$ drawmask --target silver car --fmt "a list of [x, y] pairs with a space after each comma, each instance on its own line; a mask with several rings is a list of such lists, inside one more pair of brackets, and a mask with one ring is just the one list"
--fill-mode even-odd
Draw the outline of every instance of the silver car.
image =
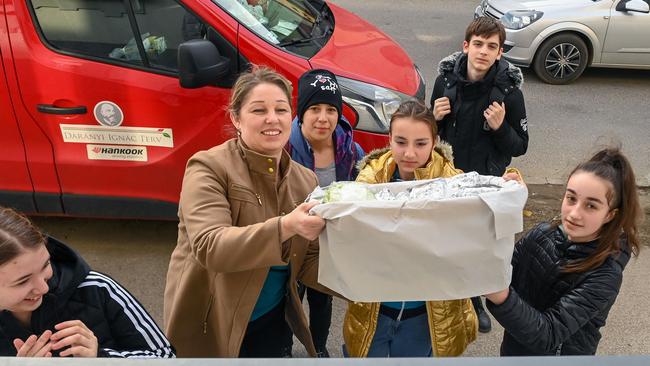
[[580, 76], [587, 66], [621, 68], [650, 69], [650, 0], [482, 0], [475, 10], [475, 16], [489, 16], [501, 20], [506, 29], [507, 38], [504, 48], [504, 58], [519, 66], [532, 67], [537, 75], [545, 82], [553, 84], [565, 84], [573, 81]]

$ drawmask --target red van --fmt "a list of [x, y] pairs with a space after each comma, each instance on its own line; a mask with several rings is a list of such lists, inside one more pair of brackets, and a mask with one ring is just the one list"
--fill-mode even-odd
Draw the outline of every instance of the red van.
[[317, 0], [0, 0], [0, 128], [0, 205], [11, 206], [29, 214], [127, 218], [175, 218], [185, 161], [196, 151], [212, 147], [232, 136], [225, 110], [232, 85], [238, 74], [253, 64], [269, 65], [295, 82], [306, 69], [326, 68], [338, 75], [346, 104], [344, 114], [354, 124], [356, 138], [366, 150], [386, 145], [388, 117], [401, 101], [411, 98], [424, 98], [424, 81], [406, 52], [379, 29], [336, 5]]

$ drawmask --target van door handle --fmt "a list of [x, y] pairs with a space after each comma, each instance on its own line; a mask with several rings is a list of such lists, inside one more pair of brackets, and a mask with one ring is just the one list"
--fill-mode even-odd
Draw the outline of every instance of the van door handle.
[[52, 105], [46, 104], [37, 104], [37, 110], [42, 113], [55, 114], [59, 115], [78, 114], [83, 114], [87, 113], [87, 109], [85, 106], [71, 107], [56, 107]]

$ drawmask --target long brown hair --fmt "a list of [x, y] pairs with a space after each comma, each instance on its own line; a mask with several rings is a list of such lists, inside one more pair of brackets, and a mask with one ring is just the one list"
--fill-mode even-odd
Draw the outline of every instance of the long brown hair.
[[580, 172], [588, 172], [610, 183], [607, 197], [610, 210], [617, 210], [612, 220], [602, 226], [599, 233], [599, 239], [596, 251], [583, 260], [563, 267], [565, 272], [584, 272], [599, 267], [610, 255], [617, 255], [622, 249], [622, 244], [626, 242], [629, 249], [634, 255], [638, 255], [640, 249], [639, 226], [644, 216], [640, 203], [634, 172], [627, 158], [622, 154], [618, 148], [608, 148], [600, 151], [587, 161], [577, 166], [570, 175]]
[[36, 249], [41, 245], [45, 245], [46, 239], [39, 229], [26, 217], [9, 208], [0, 207], [0, 265], [3, 265], [16, 257], [27, 249], [32, 250]]

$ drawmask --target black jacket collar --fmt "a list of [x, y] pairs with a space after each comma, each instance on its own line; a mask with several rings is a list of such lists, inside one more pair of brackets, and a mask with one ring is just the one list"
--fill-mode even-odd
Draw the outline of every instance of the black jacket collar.
[[[578, 260], [586, 258], [596, 251], [598, 246], [598, 239], [587, 242], [576, 243], [569, 240], [559, 224], [553, 234], [555, 239], [556, 247], [560, 253], [560, 255], [568, 260]], [[621, 246], [620, 252], [611, 258], [621, 267], [622, 271], [630, 260], [630, 251], [625, 236], [622, 236], [620, 240]]]

